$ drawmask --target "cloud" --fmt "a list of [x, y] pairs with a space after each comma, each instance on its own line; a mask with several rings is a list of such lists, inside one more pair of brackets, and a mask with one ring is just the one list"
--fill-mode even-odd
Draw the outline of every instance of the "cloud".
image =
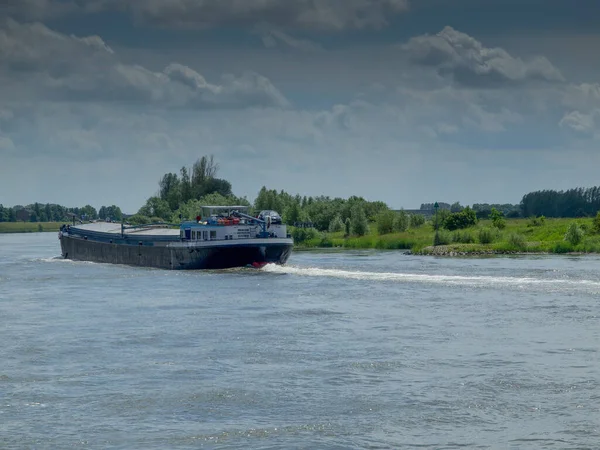
[[583, 83], [578, 85], [574, 84], [568, 86], [564, 94], [563, 103], [566, 108], [588, 112], [597, 108], [600, 108], [600, 84], [596, 83]]
[[91, 60], [96, 60], [97, 65], [109, 63], [113, 50], [98, 36], [91, 36], [80, 38], [73, 36], [68, 36], [54, 31], [40, 23], [22, 24], [10, 19], [0, 22], [0, 71], [10, 70], [19, 72], [38, 71], [45, 71], [52, 75], [71, 71], [85, 64], [89, 64]]
[[165, 107], [204, 108], [240, 108], [256, 106], [268, 106], [287, 107], [289, 102], [266, 77], [252, 72], [246, 72], [238, 76], [225, 73], [217, 83], [208, 83], [203, 76], [189, 67], [176, 63], [169, 64], [163, 71], [157, 72], [138, 65], [122, 62], [112, 49], [98, 36], [77, 37], [65, 35], [51, 30], [40, 23], [21, 24], [9, 19], [0, 26], [0, 76], [4, 75], [10, 82], [21, 88], [18, 95], [58, 100], [87, 101], [107, 101], [151, 103]]
[[8, 137], [1, 134], [0, 135], [0, 154], [6, 153], [9, 152], [13, 152], [16, 148], [12, 140]]
[[158, 27], [195, 29], [212, 28], [222, 26], [243, 26], [251, 28], [256, 25], [267, 23], [278, 27], [327, 31], [339, 31], [349, 29], [380, 29], [389, 25], [389, 19], [408, 10], [409, 6], [408, 0], [210, 0], [20, 0], [3, 0], [4, 4], [0, 8], [4, 15], [27, 21], [50, 19], [68, 15], [94, 13], [107, 10], [129, 11], [137, 22]]
[[3, 108], [0, 107], [0, 122], [5, 121], [7, 121], [13, 118], [14, 117], [14, 113], [10, 110], [9, 109]]
[[38, 20], [62, 16], [70, 13], [76, 10], [76, 5], [72, 2], [48, 0], [3, 0], [0, 6], [0, 13], [6, 17], [14, 17], [26, 20]]
[[230, 0], [105, 0], [94, 0], [95, 9], [117, 8], [129, 10], [137, 22], [160, 27], [201, 29], [223, 26], [241, 26], [251, 28], [258, 24], [266, 23], [282, 28], [287, 28], [330, 31], [339, 31], [349, 29], [378, 29], [388, 26], [390, 18], [407, 10], [409, 5], [407, 0]]
[[401, 47], [409, 56], [411, 61], [419, 65], [435, 67], [441, 75], [450, 75], [457, 83], [467, 86], [481, 86], [486, 87], [513, 85], [529, 81], [538, 80], [550, 82], [563, 82], [564, 78], [558, 69], [553, 66], [547, 58], [540, 56], [528, 61], [513, 57], [508, 52], [501, 48], [488, 48], [474, 38], [447, 26], [436, 35], [424, 35], [412, 38]]
[[212, 106], [219, 107], [232, 107], [244, 105], [251, 106], [276, 106], [285, 107], [289, 106], [289, 102], [272, 84], [266, 77], [253, 72], [246, 72], [239, 77], [230, 74], [222, 75], [220, 84], [210, 84], [198, 73], [184, 65], [174, 63], [167, 66], [164, 72], [172, 82], [177, 82], [189, 88], [195, 95], [189, 102], [200, 107]]
[[559, 125], [561, 128], [565, 128], [580, 134], [583, 135], [593, 136], [598, 129], [600, 122], [600, 109], [597, 109], [588, 114], [585, 114], [578, 111], [572, 111], [564, 115], [564, 117], [560, 120]]
[[319, 52], [324, 50], [322, 46], [319, 44], [310, 40], [304, 39], [297, 39], [288, 34], [276, 29], [268, 29], [260, 32], [263, 45], [268, 48], [282, 47], [304, 52]]

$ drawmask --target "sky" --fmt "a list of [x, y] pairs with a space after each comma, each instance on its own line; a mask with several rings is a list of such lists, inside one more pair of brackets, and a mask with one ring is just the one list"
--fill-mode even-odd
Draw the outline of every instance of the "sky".
[[0, 204], [11, 205], [39, 202], [76, 206], [120, 205], [124, 212], [135, 213], [157, 189], [161, 175], [189, 167], [203, 155], [213, 155], [219, 164], [218, 176], [231, 181], [234, 193], [253, 201], [261, 187], [314, 196], [348, 197], [354, 195], [386, 202], [391, 208], [418, 208], [422, 202], [518, 203], [524, 194], [537, 190], [600, 185], [600, 57], [600, 1], [591, 0], [0, 0]]

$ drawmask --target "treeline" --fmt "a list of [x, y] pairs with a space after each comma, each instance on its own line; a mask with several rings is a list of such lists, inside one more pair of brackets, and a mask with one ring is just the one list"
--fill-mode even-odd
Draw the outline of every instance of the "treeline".
[[112, 220], [116, 220], [120, 221], [123, 215], [119, 207], [114, 205], [110, 206], [102, 206], [98, 211], [93, 207], [89, 205], [82, 207], [67, 207], [56, 204], [49, 204], [36, 203], [24, 206], [22, 205], [8, 206], [0, 205], [0, 222], [64, 222], [71, 221], [74, 217], [78, 220], [94, 220], [99, 219], [104, 220], [108, 218]]
[[[70, 208], [55, 204], [45, 204], [37, 203], [25, 206], [0, 207], [0, 222], [24, 222], [71, 221], [74, 215], [78, 220], [126, 220], [130, 223], [147, 223], [160, 221], [174, 223], [195, 218], [203, 205], [244, 205], [250, 207], [252, 213], [270, 208], [280, 213], [285, 223], [321, 231], [345, 229], [348, 234], [352, 228], [357, 235], [370, 223], [375, 223], [380, 228], [402, 230], [409, 226], [419, 226], [423, 217], [419, 211], [401, 212], [392, 214], [388, 206], [382, 201], [368, 201], [361, 197], [353, 196], [346, 199], [323, 196], [310, 197], [290, 194], [284, 191], [270, 190], [263, 186], [252, 204], [244, 197], [236, 197], [232, 192], [232, 186], [229, 181], [217, 177], [219, 167], [212, 156], [202, 156], [190, 168], [182, 167], [178, 173], [167, 173], [160, 178], [156, 194], [150, 197], [135, 215], [125, 217], [120, 208], [115, 205], [101, 207], [98, 211], [92, 206]], [[526, 194], [519, 204], [475, 204], [466, 208], [458, 202], [450, 203], [438, 202], [437, 226], [452, 229], [458, 229], [479, 219], [531, 217], [578, 217], [595, 216], [600, 209], [600, 186], [586, 189], [579, 188], [562, 191], [543, 190]], [[434, 203], [423, 203], [419, 208], [430, 216], [434, 208]]]
[[595, 216], [600, 209], [600, 187], [593, 187], [589, 188], [576, 188], [563, 191], [545, 190], [533, 192], [525, 195], [521, 201], [520, 208], [524, 217], [536, 216], [577, 218], [575, 217], [590, 217]]
[[[480, 204], [476, 203], [471, 206], [471, 209], [475, 212], [477, 219], [488, 219], [492, 213], [493, 208], [494, 209], [501, 212], [505, 217], [512, 218], [524, 217], [521, 212], [521, 206], [518, 204], [490, 204], [486, 203]], [[462, 211], [466, 208], [458, 202], [451, 204], [442, 202], [438, 202], [439, 211], [448, 211], [452, 213], [457, 213]], [[434, 203], [422, 203], [419, 210], [426, 211], [434, 211]]]
[[155, 222], [159, 221], [177, 223], [181, 220], [194, 219], [200, 212], [200, 205], [250, 205], [247, 199], [235, 197], [232, 193], [232, 186], [229, 181], [216, 177], [219, 167], [212, 156], [203, 156], [196, 161], [190, 169], [182, 167], [178, 173], [167, 173], [160, 179], [158, 192], [147, 200], [134, 216], [127, 218], [128, 222], [136, 224]]
[[292, 225], [296, 223], [309, 223], [318, 230], [325, 231], [329, 229], [331, 222], [338, 218], [343, 222], [352, 217], [352, 210], [356, 210], [355, 215], [360, 214], [357, 209], [361, 210], [368, 221], [373, 221], [378, 213], [389, 209], [385, 203], [380, 201], [370, 202], [361, 197], [353, 196], [347, 199], [337, 198], [332, 198], [325, 196], [309, 197], [289, 194], [284, 191], [269, 190], [263, 186], [259, 192], [254, 204], [254, 211], [267, 210], [275, 210], [280, 212], [285, 223]]

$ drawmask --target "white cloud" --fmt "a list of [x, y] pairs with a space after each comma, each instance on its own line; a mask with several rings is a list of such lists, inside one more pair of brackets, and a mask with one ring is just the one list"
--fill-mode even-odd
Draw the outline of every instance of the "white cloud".
[[600, 84], [596, 83], [583, 83], [578, 85], [573, 84], [568, 86], [564, 93], [563, 105], [567, 108], [588, 112], [597, 108], [600, 108]]
[[324, 50], [322, 46], [319, 44], [310, 40], [304, 39], [298, 39], [280, 30], [274, 29], [267, 29], [260, 32], [263, 45], [268, 48], [282, 47], [304, 52], [319, 52]]
[[564, 116], [559, 123], [560, 126], [585, 135], [593, 135], [596, 131], [600, 131], [598, 126], [600, 125], [600, 109], [597, 109], [588, 114], [585, 114], [578, 111], [572, 111], [564, 115]]
[[442, 31], [435, 35], [424, 35], [412, 38], [401, 47], [416, 64], [435, 67], [441, 74], [451, 75], [456, 82], [469, 86], [488, 86], [514, 84], [534, 80], [540, 80], [552, 82], [559, 82], [564, 81], [562, 74], [544, 56], [539, 56], [529, 61], [514, 57], [502, 48], [487, 48], [483, 44], [467, 34], [458, 31], [447, 25]]

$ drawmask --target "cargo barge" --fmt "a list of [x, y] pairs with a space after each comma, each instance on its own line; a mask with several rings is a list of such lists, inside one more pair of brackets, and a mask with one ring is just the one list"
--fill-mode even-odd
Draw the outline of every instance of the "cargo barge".
[[179, 226], [167, 224], [129, 225], [124, 223], [100, 222], [76, 225], [63, 225], [59, 232], [59, 237], [62, 255], [65, 259], [179, 270], [220, 269], [249, 266], [260, 267], [268, 263], [285, 264], [290, 256], [293, 248], [293, 241], [277, 212], [264, 210], [256, 217], [249, 215], [245, 206], [204, 206], [201, 213], [206, 213], [205, 219], [200, 215], [193, 221], [184, 221]]

